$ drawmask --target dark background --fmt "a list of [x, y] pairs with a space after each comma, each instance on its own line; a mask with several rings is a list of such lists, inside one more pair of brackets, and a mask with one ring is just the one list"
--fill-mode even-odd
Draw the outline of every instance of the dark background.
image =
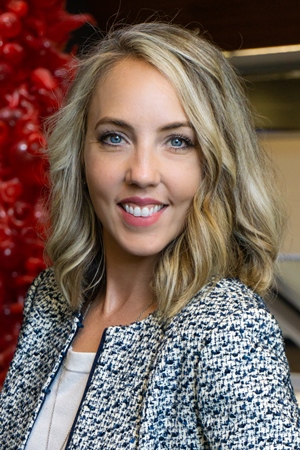
[[[99, 27], [102, 32], [107, 31], [112, 25], [120, 23], [132, 23], [144, 21], [151, 17], [169, 20], [193, 28], [198, 28], [209, 36], [217, 44], [225, 50], [232, 50], [240, 48], [250, 48], [296, 44], [300, 43], [300, 0], [295, 0], [67, 0], [67, 10], [72, 13], [89, 12], [96, 18]], [[95, 32], [92, 28], [86, 26], [82, 36], [82, 29], [77, 35], [81, 41]]]
[[[67, 50], [71, 49], [74, 45], [79, 46], [80, 52], [85, 52], [89, 46], [109, 29], [123, 24], [158, 19], [170, 21], [193, 29], [197, 28], [222, 49], [228, 51], [261, 47], [273, 47], [287, 45], [300, 44], [300, 0], [67, 0], [67, 10], [72, 13], [91, 13], [97, 21], [98, 26], [86, 25], [74, 33]], [[298, 52], [247, 58], [231, 58], [232, 63], [247, 82], [248, 94], [257, 117], [256, 128], [267, 130], [300, 130], [300, 49]]]

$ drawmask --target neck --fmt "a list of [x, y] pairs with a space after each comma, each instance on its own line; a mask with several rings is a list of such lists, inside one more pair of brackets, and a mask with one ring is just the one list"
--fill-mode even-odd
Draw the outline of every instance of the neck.
[[106, 278], [106, 288], [101, 301], [103, 313], [109, 315], [124, 309], [128, 311], [132, 310], [133, 314], [138, 313], [145, 307], [153, 301], [153, 295], [149, 287], [153, 272], [154, 266], [158, 256], [142, 257], [128, 254], [119, 248], [117, 252], [115, 249], [105, 247], [105, 254]]
[[106, 286], [105, 291], [96, 298], [90, 305], [84, 320], [84, 327], [78, 334], [73, 345], [74, 351], [95, 352], [97, 350], [103, 331], [110, 326], [123, 325], [128, 325], [134, 322], [144, 319], [155, 310], [157, 305], [153, 301], [153, 297], [149, 285], [152, 275], [156, 258], [148, 258], [136, 257], [126, 254], [119, 247], [117, 251], [112, 251], [106, 245], [105, 250], [106, 274]]

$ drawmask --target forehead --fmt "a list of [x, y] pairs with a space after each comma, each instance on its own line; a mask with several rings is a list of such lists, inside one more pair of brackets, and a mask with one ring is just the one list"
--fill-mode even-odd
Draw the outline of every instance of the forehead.
[[97, 84], [94, 93], [97, 95], [100, 91], [103, 96], [106, 91], [112, 88], [115, 90], [121, 89], [130, 91], [135, 90], [137, 91], [142, 88], [146, 83], [149, 87], [149, 90], [154, 87], [159, 90], [163, 90], [174, 91], [174, 89], [167, 77], [161, 73], [158, 69], [143, 59], [131, 58], [124, 58], [113, 65], [100, 79]]
[[123, 112], [132, 112], [141, 113], [146, 109], [150, 112], [156, 110], [156, 114], [165, 113], [186, 115], [176, 91], [170, 81], [162, 73], [149, 63], [140, 59], [126, 58], [116, 63], [99, 81], [96, 87], [91, 100], [89, 114], [112, 114], [117, 116]]

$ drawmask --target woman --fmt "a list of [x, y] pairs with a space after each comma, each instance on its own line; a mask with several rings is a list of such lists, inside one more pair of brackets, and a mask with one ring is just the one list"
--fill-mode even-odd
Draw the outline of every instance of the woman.
[[258, 144], [239, 81], [219, 50], [196, 34], [172, 25], [147, 22], [110, 33], [88, 57], [82, 61], [64, 107], [57, 115], [49, 141], [52, 186], [51, 205], [52, 228], [46, 249], [54, 265], [38, 277], [29, 291], [24, 310], [24, 321], [17, 350], [4, 386], [1, 403], [0, 440], [4, 449], [251, 449], [300, 449], [299, 412], [291, 385], [280, 331], [261, 298], [270, 285], [281, 232], [281, 221], [276, 194], [265, 158]]

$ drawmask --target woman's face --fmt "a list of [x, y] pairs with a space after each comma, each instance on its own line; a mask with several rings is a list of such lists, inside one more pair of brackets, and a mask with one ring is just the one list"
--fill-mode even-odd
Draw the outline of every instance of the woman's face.
[[95, 211], [103, 226], [103, 239], [106, 251], [121, 252], [136, 256], [153, 257], [163, 250], [183, 229], [188, 210], [201, 181], [200, 155], [194, 131], [185, 113], [174, 89], [167, 79], [148, 63], [140, 60], [128, 59], [119, 62], [113, 68], [100, 82], [91, 101], [88, 117], [84, 154], [86, 178], [90, 195]]

